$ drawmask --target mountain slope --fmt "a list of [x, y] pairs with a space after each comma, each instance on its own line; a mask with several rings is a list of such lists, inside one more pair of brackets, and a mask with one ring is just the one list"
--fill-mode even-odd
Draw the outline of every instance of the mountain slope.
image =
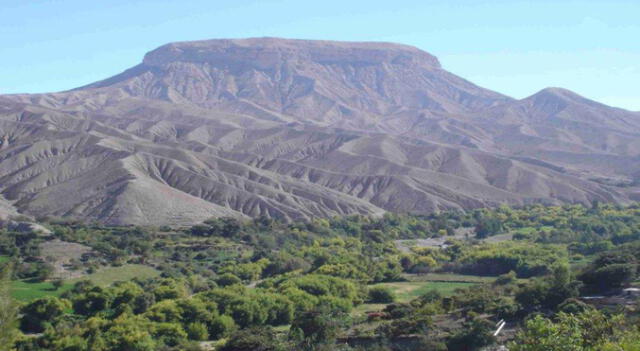
[[547, 89], [527, 99], [515, 100], [477, 86], [444, 70], [435, 57], [414, 47], [387, 43], [356, 43], [261, 38], [238, 40], [215, 40], [167, 44], [147, 54], [141, 64], [114, 77], [67, 92], [45, 94], [0, 96], [0, 189], [3, 207], [33, 215], [77, 216], [115, 224], [188, 224], [214, 216], [263, 216], [297, 219], [358, 213], [376, 215], [389, 211], [426, 213], [451, 208], [464, 209], [508, 203], [514, 205], [535, 202], [547, 203], [604, 201], [627, 202], [636, 190], [630, 186], [640, 177], [640, 114], [604, 106], [562, 89]]

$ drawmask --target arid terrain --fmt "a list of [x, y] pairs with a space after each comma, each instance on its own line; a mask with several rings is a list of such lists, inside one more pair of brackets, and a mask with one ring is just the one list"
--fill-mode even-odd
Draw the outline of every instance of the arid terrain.
[[240, 40], [218, 40], [172, 43], [149, 52], [140, 64], [114, 77], [69, 91], [48, 94], [0, 95], [0, 213], [36, 216], [70, 216], [113, 224], [190, 224], [215, 216], [266, 216], [288, 220], [349, 214], [379, 215], [386, 211], [424, 213], [448, 209], [466, 209], [500, 204], [622, 202], [640, 199], [640, 114], [600, 104], [559, 88], [547, 88], [521, 101], [487, 90], [446, 71], [435, 57], [414, 47], [388, 43], [358, 43], [261, 38]]

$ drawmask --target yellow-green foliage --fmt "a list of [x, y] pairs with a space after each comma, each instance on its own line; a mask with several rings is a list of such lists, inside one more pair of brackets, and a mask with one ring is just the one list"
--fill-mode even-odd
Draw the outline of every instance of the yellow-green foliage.
[[553, 320], [545, 318], [539, 315], [527, 321], [523, 330], [518, 333], [514, 341], [510, 343], [509, 349], [515, 351], [637, 351], [640, 346], [640, 334], [635, 326], [627, 325], [623, 316], [608, 316], [594, 309], [590, 309], [577, 315], [561, 313]]
[[490, 275], [496, 276], [513, 271], [517, 272], [518, 277], [525, 278], [533, 276], [545, 275], [551, 271], [551, 267], [555, 264], [568, 262], [567, 252], [563, 247], [556, 245], [538, 245], [530, 243], [518, 242], [504, 242], [495, 244], [485, 244], [475, 247], [470, 248], [464, 253], [460, 259], [460, 271], [467, 274]]

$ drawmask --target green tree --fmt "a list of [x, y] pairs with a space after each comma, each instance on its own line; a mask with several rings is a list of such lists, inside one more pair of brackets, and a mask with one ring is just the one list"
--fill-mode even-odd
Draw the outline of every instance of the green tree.
[[297, 345], [297, 349], [306, 351], [327, 350], [333, 350], [337, 336], [343, 323], [343, 318], [340, 313], [336, 313], [325, 307], [317, 310], [299, 312], [294, 319], [291, 325], [289, 337]]
[[189, 339], [193, 340], [202, 341], [207, 340], [209, 336], [207, 325], [201, 322], [194, 322], [188, 324], [185, 329], [188, 335]]
[[391, 303], [395, 301], [395, 294], [389, 288], [382, 286], [377, 286], [369, 289], [368, 294], [368, 303]]
[[38, 333], [44, 331], [47, 325], [57, 318], [61, 316], [65, 311], [71, 307], [68, 300], [56, 298], [57, 297], [48, 296], [33, 301], [22, 308], [21, 312], [23, 315], [20, 322], [20, 329], [26, 332], [31, 332]]
[[255, 327], [238, 331], [230, 335], [226, 344], [220, 348], [220, 351], [285, 351], [286, 349], [282, 342], [279, 341], [275, 333], [271, 328], [265, 327]]
[[597, 291], [604, 291], [621, 287], [635, 278], [637, 273], [637, 268], [636, 264], [620, 263], [610, 264], [600, 267], [594, 267], [593, 269], [586, 272], [581, 276], [581, 280], [590, 288]]
[[509, 349], [515, 351], [598, 351], [603, 350], [605, 345], [611, 350], [633, 351], [637, 349], [613, 348], [616, 344], [621, 345], [630, 334], [625, 329], [623, 316], [608, 316], [595, 309], [588, 309], [579, 314], [569, 314], [561, 312], [556, 316], [555, 320], [551, 320], [538, 315], [526, 321], [523, 329], [517, 333], [514, 341], [509, 345]]
[[464, 325], [463, 329], [448, 340], [447, 345], [449, 351], [470, 351], [477, 350], [485, 346], [493, 344], [496, 341], [492, 334], [493, 330], [493, 323], [486, 320], [475, 318]]
[[17, 333], [17, 306], [10, 294], [10, 268], [8, 264], [4, 267], [0, 267], [0, 346], [0, 351], [5, 351], [11, 349]]
[[188, 335], [179, 323], [158, 323], [153, 325], [153, 332], [152, 334], [154, 339], [168, 346], [173, 347], [177, 346], [183, 343], [188, 339]]
[[514, 341], [509, 345], [509, 349], [513, 351], [581, 351], [581, 334], [577, 326], [564, 324], [560, 325], [555, 324], [551, 321], [539, 315], [527, 321], [523, 330], [518, 333]]
[[237, 284], [241, 284], [242, 280], [232, 273], [223, 273], [216, 281], [216, 282], [219, 286], [224, 287]]
[[475, 227], [476, 238], [485, 238], [492, 235], [498, 234], [502, 229], [502, 224], [500, 220], [496, 218], [492, 218], [482, 217], [478, 221]]
[[226, 337], [237, 330], [237, 327], [234, 321], [231, 317], [224, 315], [221, 315], [214, 317], [208, 326], [208, 331], [211, 339], [216, 340]]
[[40, 263], [42, 264], [38, 264], [35, 279], [36, 280], [40, 282], [43, 282], [50, 278], [54, 271], [54, 267], [51, 264], [47, 263]]
[[110, 307], [111, 302], [113, 297], [111, 296], [110, 291], [104, 289], [100, 287], [92, 287], [83, 294], [73, 297], [73, 308], [76, 313], [87, 316], [93, 315]]
[[532, 280], [528, 284], [523, 286], [516, 294], [516, 301], [526, 310], [554, 309], [560, 304], [568, 299], [577, 297], [579, 294], [580, 282], [574, 280], [567, 265], [556, 265], [553, 269], [553, 273], [551, 276]]
[[52, 283], [53, 287], [57, 290], [59, 289], [64, 285], [64, 281], [61, 279], [56, 279], [52, 281]]
[[153, 329], [148, 320], [138, 316], [131, 316], [125, 314], [115, 319], [104, 335], [108, 351], [109, 350], [144, 351], [155, 351], [158, 345], [150, 333]]

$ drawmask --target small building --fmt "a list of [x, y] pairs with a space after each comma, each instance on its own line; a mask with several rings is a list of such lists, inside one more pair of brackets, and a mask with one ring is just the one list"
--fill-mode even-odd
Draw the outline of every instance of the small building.
[[623, 295], [626, 297], [640, 297], [640, 288], [625, 288], [627, 289], [623, 289]]

